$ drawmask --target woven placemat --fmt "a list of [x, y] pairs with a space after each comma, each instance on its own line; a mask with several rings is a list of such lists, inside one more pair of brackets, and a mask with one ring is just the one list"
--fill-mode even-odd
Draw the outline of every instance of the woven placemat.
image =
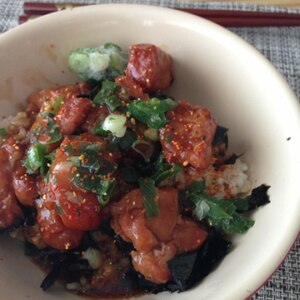
[[[247, 41], [263, 54], [266, 58], [270, 60], [277, 69], [287, 80], [299, 100], [300, 98], [300, 27], [275, 27], [249, 28], [246, 27], [242, 28], [228, 28], [232, 31]], [[300, 241], [299, 237], [293, 248], [280, 267], [267, 282], [250, 300], [300, 300]], [[132, 1], [128, 0], [122, 1], [114, 1], [88, 0], [76, 1], [66, 1], [72, 3], [83, 3], [87, 4], [100, 3], [135, 3], [175, 7], [200, 8], [232, 9], [258, 11], [289, 11], [286, 9], [245, 4], [220, 2], [208, 3], [201, 3], [185, 1], [172, 1], [142, 0]], [[23, 13], [22, 7], [24, 0], [0, 0], [0, 33], [8, 30], [18, 25], [18, 16]], [[41, 0], [35, 1], [30, 2], [64, 3], [65, 1]]]

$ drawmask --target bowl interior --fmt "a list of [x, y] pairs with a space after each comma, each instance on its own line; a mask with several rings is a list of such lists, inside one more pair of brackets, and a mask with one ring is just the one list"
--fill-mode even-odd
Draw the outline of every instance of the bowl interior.
[[[26, 97], [37, 89], [74, 82], [79, 79], [67, 69], [67, 55], [69, 51], [78, 47], [93, 46], [106, 42], [113, 42], [125, 48], [134, 43], [154, 43], [173, 56], [175, 81], [169, 93], [177, 99], [183, 98], [209, 108], [220, 124], [230, 129], [229, 138], [231, 147], [237, 153], [245, 153], [244, 158], [249, 166], [249, 170], [254, 186], [264, 183], [270, 185], [271, 204], [261, 208], [251, 215], [257, 223], [247, 234], [233, 237], [234, 249], [221, 263], [218, 268], [202, 281], [200, 285], [190, 291], [180, 294], [145, 295], [144, 299], [219, 299], [227, 300], [243, 299], [256, 290], [278, 265], [284, 257], [296, 236], [299, 229], [300, 219], [299, 185], [296, 181], [300, 162], [299, 158], [300, 146], [299, 138], [300, 126], [299, 107], [296, 99], [287, 85], [268, 62], [259, 54], [239, 38], [228, 31], [203, 19], [168, 9], [147, 6], [127, 5], [100, 5], [56, 13], [30, 22], [10, 31], [0, 37], [0, 115], [4, 116], [14, 113], [24, 105]], [[44, 294], [38, 287], [44, 275], [22, 253], [22, 245], [18, 242], [12, 241], [5, 236], [0, 236], [0, 273], [1, 277], [0, 288], [3, 299], [18, 299], [20, 291], [30, 299], [56, 299], [62, 292], [64, 299], [76, 299], [78, 297], [64, 293], [60, 286]]]

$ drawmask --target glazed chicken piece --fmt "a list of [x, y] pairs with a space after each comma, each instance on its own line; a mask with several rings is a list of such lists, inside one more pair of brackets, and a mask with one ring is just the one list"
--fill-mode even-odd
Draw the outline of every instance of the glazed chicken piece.
[[67, 228], [63, 223], [56, 208], [54, 202], [46, 207], [46, 203], [44, 199], [39, 199], [36, 203], [37, 213], [38, 211], [37, 220], [39, 227], [39, 231], [43, 242], [47, 245], [56, 249], [62, 250], [66, 250], [74, 248], [79, 246], [83, 237], [84, 231], [73, 229]]
[[23, 156], [24, 151], [21, 145], [12, 137], [5, 139], [0, 149], [0, 229], [4, 229], [14, 224], [18, 219], [22, 217], [22, 211], [18, 204], [18, 202], [13, 188], [12, 181], [12, 175], [13, 171]]
[[132, 262], [135, 269], [144, 275], [146, 279], [156, 283], [164, 283], [171, 279], [171, 275], [167, 263], [171, 259], [175, 256], [181, 253], [195, 250], [199, 248], [205, 240], [207, 235], [207, 231], [194, 221], [184, 218], [179, 215], [178, 200], [177, 190], [173, 188], [159, 188], [157, 191], [157, 201], [159, 208], [159, 215], [153, 218], [147, 218], [141, 193], [139, 189], [132, 190], [119, 202], [112, 205], [111, 210], [113, 218], [112, 221], [112, 226], [116, 232], [127, 242], [132, 242], [135, 250], [131, 252]]
[[130, 46], [129, 51], [129, 59], [127, 67], [125, 72], [127, 76], [133, 79], [142, 87], [144, 91], [149, 92], [154, 92], [167, 90], [170, 85], [173, 79], [172, 72], [172, 60], [170, 56], [160, 49], [154, 45], [148, 44], [138, 44]]
[[167, 118], [171, 121], [160, 129], [159, 138], [163, 148], [165, 158], [168, 163], [177, 163], [182, 165], [185, 167], [189, 165], [199, 170], [202, 170], [206, 168], [211, 164], [213, 156], [212, 149], [212, 141], [216, 130], [217, 124], [208, 110], [199, 106], [189, 104], [186, 100], [180, 100], [178, 106], [175, 110], [167, 112]]
[[128, 96], [137, 99], [149, 99], [149, 95], [145, 92], [144, 91], [142, 87], [132, 78], [126, 75], [123, 75], [116, 78], [115, 81], [120, 87], [124, 88]]
[[23, 166], [21, 160], [16, 166], [12, 176], [12, 183], [16, 197], [20, 203], [26, 206], [33, 206], [35, 205], [35, 201], [38, 197], [38, 189], [37, 187], [35, 178], [26, 172], [26, 168]]
[[[72, 248], [80, 243], [79, 239], [72, 240], [73, 233], [77, 232], [79, 236], [82, 236], [81, 232], [97, 229], [102, 221], [103, 217], [103, 210], [100, 206], [96, 193], [85, 189], [75, 184], [74, 179], [81, 172], [76, 164], [74, 164], [74, 159], [81, 160], [82, 164], [88, 164], [90, 158], [82, 154], [82, 150], [89, 146], [96, 147], [98, 146], [97, 151], [92, 153], [99, 154], [99, 159], [114, 165], [119, 157], [118, 151], [113, 154], [106, 150], [107, 142], [99, 137], [88, 134], [82, 134], [80, 136], [65, 138], [60, 147], [56, 152], [55, 158], [50, 168], [49, 181], [42, 197], [44, 202], [41, 206], [38, 222], [43, 231], [43, 237], [45, 242], [55, 248], [61, 249], [62, 245], [67, 243], [68, 249]], [[78, 176], [78, 180], [85, 180], [93, 174], [85, 173], [83, 178]], [[92, 160], [96, 165], [95, 156]], [[62, 238], [65, 242], [60, 241], [63, 236], [67, 238]]]
[[172, 60], [170, 56], [154, 45], [150, 44], [136, 44], [129, 47], [129, 60], [125, 71], [125, 75], [116, 78], [116, 83], [127, 90], [130, 97], [145, 99], [149, 99], [148, 93], [159, 92], [167, 90], [171, 84], [173, 79], [172, 70]]
[[28, 105], [27, 110], [28, 115], [35, 116], [44, 106], [44, 110], [50, 103], [56, 102], [59, 96], [63, 100], [67, 100], [72, 98], [75, 96], [87, 94], [90, 90], [90, 85], [82, 82], [77, 84], [72, 85], [68, 85], [62, 86], [58, 88], [51, 88], [43, 89], [32, 94], [28, 98]]
[[56, 123], [58, 124], [62, 134], [67, 135], [73, 134], [79, 126], [83, 124], [93, 104], [89, 99], [83, 98], [72, 98], [66, 100], [62, 105], [58, 113], [55, 118]]
[[[76, 156], [80, 157], [80, 153], [81, 149], [89, 145], [99, 145], [99, 149], [104, 150], [107, 142], [100, 138], [99, 137], [87, 134], [70, 138], [65, 138], [57, 152], [54, 160], [51, 166], [48, 186], [49, 188], [46, 195], [46, 202], [54, 202], [56, 201], [61, 210], [60, 217], [65, 226], [69, 228], [81, 230], [92, 230], [98, 227], [102, 219], [102, 214], [96, 194], [79, 187], [74, 183], [74, 178], [78, 172], [76, 167], [72, 162], [70, 158]], [[73, 153], [70, 156], [65, 149], [67, 149], [70, 148]], [[107, 155], [106, 159], [114, 160]], [[87, 159], [82, 156], [82, 160]], [[101, 155], [99, 151], [99, 156]]]
[[89, 85], [82, 83], [78, 84], [64, 86], [57, 89], [46, 89], [33, 94], [28, 98], [29, 104], [27, 114], [36, 117], [31, 127], [29, 134], [32, 143], [38, 142], [47, 145], [51, 151], [58, 147], [61, 140], [59, 138], [59, 134], [73, 134], [79, 126], [83, 124], [92, 106], [92, 103], [89, 99], [81, 97], [81, 95], [89, 92]]

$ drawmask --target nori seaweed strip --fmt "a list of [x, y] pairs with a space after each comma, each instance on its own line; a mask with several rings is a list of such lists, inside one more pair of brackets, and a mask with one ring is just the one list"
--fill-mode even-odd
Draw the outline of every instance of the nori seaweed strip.
[[86, 260], [82, 260], [79, 256], [73, 256], [70, 252], [70, 255], [65, 256], [62, 261], [56, 261], [51, 270], [44, 279], [41, 284], [40, 287], [45, 291], [51, 287], [55, 282], [61, 279], [66, 280], [72, 282], [78, 282], [80, 279], [80, 277], [91, 278], [93, 271]]
[[228, 129], [222, 126], [218, 125], [216, 129], [216, 131], [214, 137], [212, 141], [212, 145], [215, 146], [220, 145], [224, 143], [227, 149], [228, 145], [228, 134], [227, 136]]
[[242, 156], [243, 154], [238, 155], [234, 153], [224, 161], [224, 164], [234, 164], [238, 158]]
[[121, 236], [115, 233], [111, 226], [111, 219], [106, 219], [108, 220], [103, 221], [101, 225], [100, 226], [100, 230], [110, 236], [114, 238], [116, 246], [123, 254], [128, 255], [134, 248], [132, 244], [132, 243], [127, 242], [122, 239]]
[[37, 223], [36, 222], [37, 212], [35, 208], [29, 207], [25, 207], [23, 208], [24, 218], [24, 226], [32, 226]]
[[18, 218], [13, 224], [8, 227], [0, 229], [0, 234], [2, 234], [12, 232], [21, 227], [23, 227], [24, 223], [24, 218]]
[[271, 202], [267, 193], [270, 187], [270, 186], [263, 184], [258, 187], [252, 190], [251, 194], [249, 197], [249, 210], [252, 210], [260, 206], [261, 206]]
[[89, 247], [95, 245], [94, 241], [87, 235], [83, 239], [82, 245], [78, 248], [66, 251], [62, 251], [49, 247], [43, 249], [39, 249], [31, 243], [25, 242], [25, 254], [31, 257], [44, 269], [50, 269], [50, 271], [47, 275], [42, 282], [40, 287], [45, 291], [53, 285], [56, 281], [61, 279], [63, 280], [65, 279], [73, 281], [78, 281], [81, 276], [87, 277], [91, 277], [93, 271], [90, 267], [87, 261], [82, 259], [81, 253]]
[[[212, 146], [215, 147], [224, 144], [226, 150], [228, 147], [228, 133], [227, 135], [228, 129], [222, 126], [218, 125], [216, 129], [216, 131], [214, 137], [212, 141]], [[234, 164], [239, 157], [243, 155], [242, 154], [238, 155], [234, 153], [232, 155], [225, 160], [222, 164]], [[225, 156], [225, 152], [221, 154]], [[218, 167], [218, 166], [219, 165], [215, 166]]]
[[234, 204], [237, 206], [237, 211], [238, 213], [247, 212], [255, 209], [259, 207], [260, 206], [270, 203], [270, 200], [267, 192], [269, 191], [270, 186], [263, 184], [253, 189], [250, 195], [244, 199], [236, 199]]
[[61, 274], [63, 267], [63, 265], [61, 264], [56, 264], [52, 269], [47, 275], [42, 282], [40, 286], [40, 288], [44, 291], [45, 291], [51, 287], [59, 278]]
[[[231, 247], [231, 242], [224, 239], [222, 235], [218, 231], [214, 230], [210, 230], [206, 243], [196, 252], [192, 253], [183, 254], [171, 260], [168, 264], [174, 281], [179, 287], [178, 291], [183, 291], [191, 288], [195, 285], [212, 271], [221, 260], [226, 256], [229, 251]], [[184, 270], [185, 265], [191, 265], [192, 269], [190, 272]], [[193, 266], [189, 261], [194, 261]]]
[[21, 227], [31, 226], [35, 224], [36, 222], [36, 210], [33, 208], [24, 206], [20, 204], [19, 205], [22, 210], [23, 214], [24, 215], [16, 219], [16, 221], [10, 226], [6, 228], [0, 229], [0, 234], [3, 233], [7, 233], [12, 232]]
[[143, 292], [148, 292], [156, 294], [163, 291], [176, 292], [182, 292], [191, 288], [197, 284], [215, 268], [229, 251], [231, 247], [231, 242], [226, 240], [220, 233], [213, 229], [209, 231], [208, 237], [204, 245], [197, 251], [182, 254], [175, 257], [171, 260], [168, 263], [173, 279], [169, 282], [165, 284], [156, 284], [145, 279], [144, 276], [136, 272], [133, 268], [126, 274], [126, 279], [131, 278], [132, 282], [135, 283], [135, 288]]

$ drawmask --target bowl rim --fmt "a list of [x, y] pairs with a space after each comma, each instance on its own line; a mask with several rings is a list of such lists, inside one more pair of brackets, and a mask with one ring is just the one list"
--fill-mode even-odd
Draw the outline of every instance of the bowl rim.
[[[96, 9], [106, 10], [112, 8], [120, 14], [120, 10], [127, 11], [140, 10], [147, 9], [147, 11], [151, 10], [150, 15], [154, 13], [161, 14], [172, 13], [176, 18], [176, 16], [180, 17], [181, 23], [188, 19], [192, 24], [204, 24], [207, 30], [214, 33], [216, 38], [220, 38], [224, 45], [229, 41], [240, 49], [242, 48], [245, 53], [249, 54], [256, 59], [259, 64], [264, 65], [265, 69], [275, 82], [276, 81], [281, 86], [287, 96], [285, 101], [288, 101], [289, 105], [300, 112], [300, 106], [297, 98], [287, 82], [284, 78], [266, 57], [242, 38], [225, 28], [201, 17], [196, 16], [171, 8], [153, 5], [137, 4], [114, 3], [112, 4], [98, 4], [76, 7], [70, 10], [64, 10], [49, 14], [35, 19], [14, 28], [0, 35], [0, 44], [3, 43], [9, 42], [10, 39], [14, 39], [15, 34], [19, 35], [38, 26], [43, 25], [44, 22], [52, 22], [55, 18], [67, 16], [71, 14], [76, 14], [87, 13]], [[262, 283], [256, 279], [255, 284], [258, 290], [279, 267], [283, 262], [286, 256], [292, 248], [296, 240], [297, 240], [300, 228], [300, 217], [299, 220], [294, 220], [295, 227], [293, 231], [290, 232], [287, 242], [280, 252], [280, 259], [277, 259], [275, 263], [273, 262], [273, 272], [264, 272], [265, 282]], [[295, 147], [297, 147], [300, 154], [300, 140], [298, 137], [298, 141]], [[300, 130], [300, 115], [299, 113], [298, 124]], [[191, 29], [192, 29], [192, 25], [186, 25]], [[247, 298], [253, 295], [252, 291]]]

